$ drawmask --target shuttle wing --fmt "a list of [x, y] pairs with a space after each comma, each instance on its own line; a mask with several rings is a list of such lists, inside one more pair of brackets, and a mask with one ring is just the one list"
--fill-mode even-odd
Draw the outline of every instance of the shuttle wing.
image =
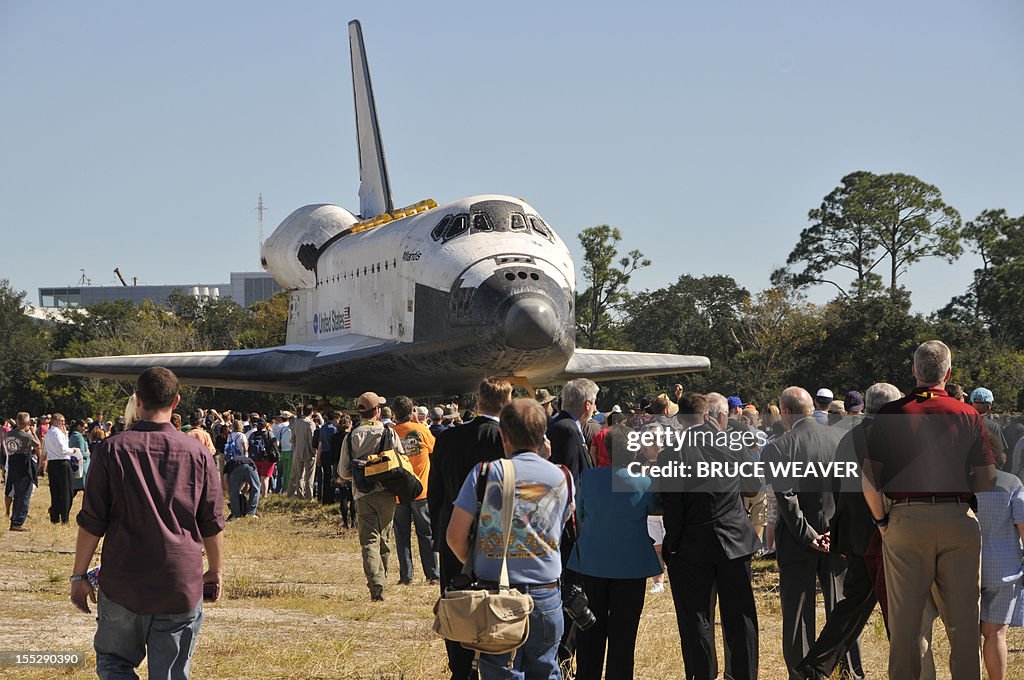
[[46, 370], [56, 374], [81, 377], [134, 379], [146, 369], [157, 366], [165, 367], [173, 371], [183, 383], [207, 386], [280, 392], [310, 393], [321, 390], [325, 385], [318, 384], [317, 375], [330, 377], [333, 372], [344, 378], [344, 369], [391, 352], [400, 344], [396, 341], [356, 335], [345, 335], [328, 343], [286, 345], [261, 349], [212, 351], [59, 359], [50, 362]]
[[710, 369], [710, 361], [707, 357], [699, 356], [604, 350], [576, 349], [559, 378], [566, 380], [578, 378], [589, 378], [596, 381], [636, 378], [650, 376], [703, 371]]

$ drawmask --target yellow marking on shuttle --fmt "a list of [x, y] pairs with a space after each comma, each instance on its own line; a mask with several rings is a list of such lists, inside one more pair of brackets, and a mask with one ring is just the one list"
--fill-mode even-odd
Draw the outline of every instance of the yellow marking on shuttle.
[[358, 233], [369, 230], [387, 223], [425, 212], [438, 206], [435, 200], [429, 198], [412, 205], [392, 211], [370, 219], [356, 223], [349, 229], [349, 233]]

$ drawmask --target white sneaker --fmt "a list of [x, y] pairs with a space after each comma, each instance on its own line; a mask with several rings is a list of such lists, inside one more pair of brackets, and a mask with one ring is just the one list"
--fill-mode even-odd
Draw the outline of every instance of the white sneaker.
[[662, 593], [665, 589], [664, 583], [654, 583], [651, 587], [649, 592], [652, 594]]

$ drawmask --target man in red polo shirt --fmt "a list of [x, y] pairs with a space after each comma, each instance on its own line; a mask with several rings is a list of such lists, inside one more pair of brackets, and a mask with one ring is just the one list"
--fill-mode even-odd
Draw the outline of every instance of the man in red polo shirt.
[[[882, 536], [890, 631], [889, 679], [919, 678], [921, 669], [921, 620], [931, 589], [935, 587], [950, 645], [950, 670], [953, 680], [981, 680], [979, 641], [981, 534], [973, 506], [973, 492], [991, 490], [995, 480], [995, 462], [980, 415], [971, 406], [949, 397], [944, 388], [951, 375], [951, 353], [944, 343], [934, 340], [921, 344], [914, 353], [913, 372], [918, 385], [910, 395], [881, 407], [869, 435], [863, 479], [865, 498]], [[973, 481], [967, 470], [973, 468]]]
[[[170, 370], [160, 367], [145, 370], [137, 380], [135, 393], [137, 420], [120, 435], [106, 439], [93, 454], [81, 512], [77, 516], [79, 527], [71, 586], [71, 601], [80, 610], [89, 614], [88, 599], [97, 600], [86, 574], [101, 537], [105, 537], [99, 581], [96, 636], [97, 674], [101, 679], [136, 677], [134, 671], [147, 655], [150, 678], [187, 679], [203, 615], [204, 583], [210, 584], [209, 600], [218, 600], [222, 577], [223, 499], [215, 460], [199, 441], [178, 431], [171, 423], [172, 410], [179, 404], [178, 380]], [[207, 555], [210, 570], [203, 572], [203, 549]]]

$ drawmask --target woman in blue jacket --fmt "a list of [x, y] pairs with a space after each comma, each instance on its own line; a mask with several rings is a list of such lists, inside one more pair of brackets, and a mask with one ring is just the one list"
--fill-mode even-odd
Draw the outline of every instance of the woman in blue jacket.
[[72, 499], [80, 491], [84, 491], [85, 480], [88, 467], [90, 460], [90, 451], [88, 442], [85, 435], [86, 429], [86, 422], [82, 420], [75, 420], [69, 432], [69, 447], [79, 449], [79, 453], [77, 456], [79, 469], [72, 472]]
[[606, 680], [632, 679], [633, 675], [635, 644], [646, 591], [646, 579], [663, 572], [647, 528], [647, 515], [660, 513], [657, 496], [649, 491], [651, 478], [635, 477], [619, 464], [627, 459], [626, 449], [630, 428], [616, 425], [607, 436], [607, 445], [613, 466], [583, 470], [576, 500], [577, 541], [571, 552], [567, 568], [583, 575], [583, 587], [597, 621], [590, 629], [577, 633], [577, 680], [600, 680], [604, 669]]

